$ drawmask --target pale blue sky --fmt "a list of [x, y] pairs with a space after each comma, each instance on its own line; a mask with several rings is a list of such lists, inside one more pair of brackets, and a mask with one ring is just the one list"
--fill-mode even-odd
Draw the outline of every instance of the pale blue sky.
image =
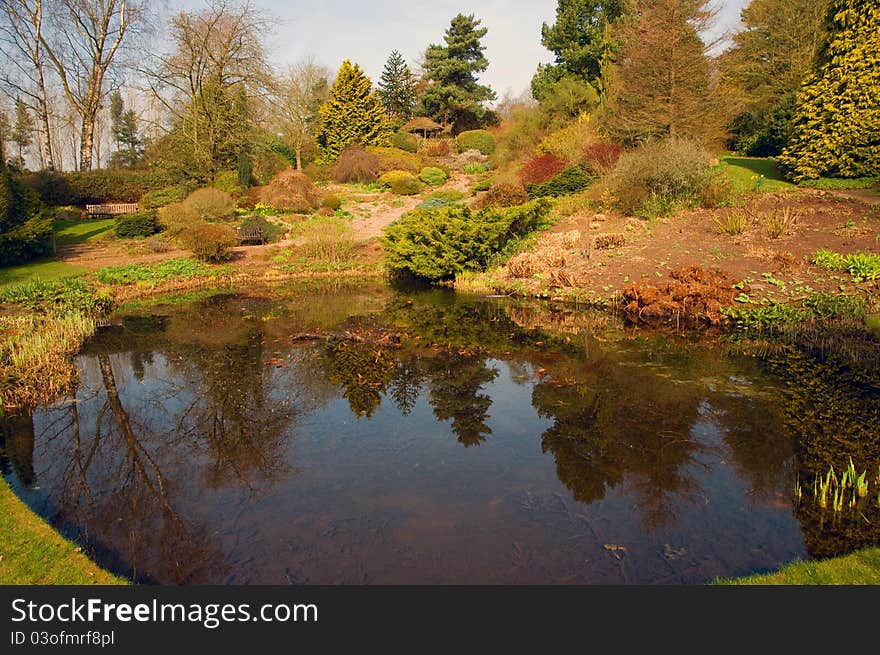
[[[500, 97], [509, 89], [515, 96], [527, 89], [538, 63], [550, 61], [553, 56], [540, 44], [540, 29], [543, 22], [554, 22], [556, 0], [492, 0], [464, 2], [457, 0], [434, 0], [425, 3], [408, 0], [377, 0], [369, 3], [338, 0], [311, 0], [307, 2], [284, 0], [252, 0], [252, 4], [265, 9], [276, 19], [277, 29], [268, 40], [272, 60], [280, 69], [309, 55], [335, 71], [343, 59], [348, 58], [359, 64], [375, 83], [391, 50], [397, 49], [411, 62], [416, 61], [429, 43], [440, 43], [452, 17], [459, 13], [474, 14], [489, 31], [483, 42], [491, 65], [480, 80], [493, 87]], [[714, 0], [719, 9], [718, 32], [734, 28], [739, 22], [740, 11], [750, 0]], [[191, 9], [204, 6], [201, 0], [169, 1], [170, 10]]]

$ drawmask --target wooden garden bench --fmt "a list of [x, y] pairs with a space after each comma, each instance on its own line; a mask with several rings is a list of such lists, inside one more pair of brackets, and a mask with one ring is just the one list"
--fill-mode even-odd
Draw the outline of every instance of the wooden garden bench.
[[111, 203], [107, 204], [86, 204], [86, 210], [90, 218], [107, 217], [136, 213], [140, 210], [138, 203]]
[[259, 245], [263, 245], [265, 241], [265, 237], [261, 228], [257, 226], [242, 226], [237, 228], [239, 239], [241, 244], [257, 242]]

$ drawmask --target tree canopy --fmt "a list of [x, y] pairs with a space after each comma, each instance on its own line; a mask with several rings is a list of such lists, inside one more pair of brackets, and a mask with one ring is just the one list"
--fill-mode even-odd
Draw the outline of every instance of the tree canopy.
[[372, 83], [358, 65], [345, 60], [342, 65], [331, 89], [329, 99], [319, 108], [319, 118], [316, 138], [320, 161], [327, 163], [335, 161], [348, 146], [355, 144], [367, 146], [389, 146], [392, 130], [390, 121], [381, 102], [372, 89]]
[[416, 80], [410, 68], [399, 51], [393, 50], [386, 63], [378, 85], [378, 94], [388, 114], [392, 117], [405, 121], [413, 117], [415, 106], [417, 101]]
[[854, 178], [880, 176], [880, 6], [861, 0], [832, 0], [828, 13], [828, 40], [820, 52], [814, 71], [808, 76], [798, 94], [792, 122], [792, 135], [788, 146], [780, 159], [796, 180], [830, 177]]
[[455, 132], [476, 128], [482, 125], [487, 113], [485, 103], [495, 99], [497, 94], [489, 87], [478, 83], [477, 74], [487, 70], [489, 63], [484, 54], [485, 48], [480, 42], [489, 30], [480, 26], [482, 22], [471, 15], [459, 14], [453, 18], [444, 38], [445, 45], [431, 44], [425, 54], [425, 80], [427, 84], [419, 99], [422, 111], [418, 112], [442, 123], [452, 125]]

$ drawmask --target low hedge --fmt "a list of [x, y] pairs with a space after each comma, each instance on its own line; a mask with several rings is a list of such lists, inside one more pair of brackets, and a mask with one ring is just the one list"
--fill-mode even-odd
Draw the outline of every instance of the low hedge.
[[96, 171], [63, 173], [45, 171], [25, 174], [21, 177], [25, 184], [36, 192], [44, 203], [51, 206], [98, 204], [114, 202], [138, 202], [146, 193], [170, 186], [176, 182], [163, 173], [147, 171], [97, 170]]
[[456, 142], [459, 152], [465, 152], [469, 150], [477, 150], [484, 155], [490, 155], [496, 150], [496, 139], [491, 133], [485, 130], [472, 130], [460, 133], [456, 138]]

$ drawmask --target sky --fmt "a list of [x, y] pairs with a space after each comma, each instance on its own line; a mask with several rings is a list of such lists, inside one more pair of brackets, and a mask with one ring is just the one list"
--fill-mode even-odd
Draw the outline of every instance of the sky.
[[[294, 0], [251, 0], [254, 5], [266, 10], [275, 20], [276, 32], [266, 38], [272, 62], [280, 68], [309, 56], [335, 72], [345, 57], [360, 65], [375, 84], [391, 51], [397, 48], [410, 63], [416, 62], [429, 44], [440, 43], [452, 17], [459, 13], [474, 14], [489, 31], [483, 41], [490, 66], [481, 76], [481, 82], [490, 85], [501, 98], [509, 90], [515, 97], [527, 89], [538, 64], [552, 60], [552, 55], [540, 43], [541, 24], [555, 21], [556, 0], [495, 0], [463, 2], [458, 0], [434, 0], [422, 3], [411, 0], [376, 0], [372, 2], [345, 0], [322, 0], [305, 2]], [[750, 0], [713, 0], [719, 11], [716, 30], [721, 34], [738, 26], [740, 11]], [[196, 9], [205, 5], [200, 0], [169, 1], [171, 9]]]

